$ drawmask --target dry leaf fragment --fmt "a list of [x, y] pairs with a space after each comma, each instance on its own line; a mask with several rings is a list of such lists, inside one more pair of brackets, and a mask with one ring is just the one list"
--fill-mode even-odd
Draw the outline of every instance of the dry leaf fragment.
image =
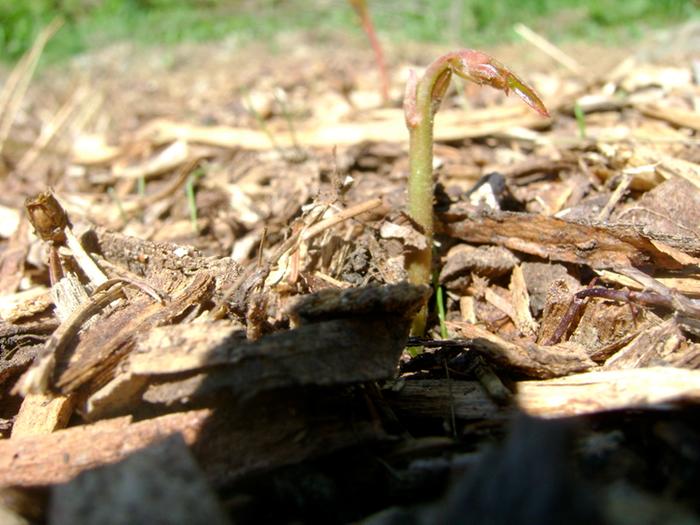
[[482, 246], [476, 247], [465, 244], [459, 244], [450, 249], [441, 270], [439, 280], [443, 283], [459, 277], [473, 273], [484, 277], [495, 278], [505, 274], [513, 269], [518, 262], [518, 258], [508, 249], [498, 246]]
[[397, 224], [393, 222], [386, 221], [382, 223], [380, 230], [380, 234], [382, 238], [387, 239], [393, 238], [402, 240], [404, 245], [412, 249], [421, 250], [427, 246], [425, 236], [409, 224]]

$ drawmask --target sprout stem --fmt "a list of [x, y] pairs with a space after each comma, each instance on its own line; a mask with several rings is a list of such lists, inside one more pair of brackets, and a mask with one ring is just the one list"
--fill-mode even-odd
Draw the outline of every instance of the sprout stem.
[[[548, 116], [547, 110], [535, 92], [502, 64], [482, 52], [466, 49], [448, 53], [435, 60], [426, 70], [420, 81], [412, 71], [407, 82], [404, 104], [405, 117], [410, 137], [409, 150], [410, 171], [408, 185], [408, 213], [426, 236], [426, 247], [407, 254], [408, 280], [414, 284], [429, 284], [431, 274], [433, 234], [433, 133], [434, 117], [448, 88], [452, 74], [479, 84], [486, 84], [506, 92], [512, 90], [527, 104], [544, 116]], [[424, 335], [428, 310], [424, 306], [413, 321], [412, 335]]]

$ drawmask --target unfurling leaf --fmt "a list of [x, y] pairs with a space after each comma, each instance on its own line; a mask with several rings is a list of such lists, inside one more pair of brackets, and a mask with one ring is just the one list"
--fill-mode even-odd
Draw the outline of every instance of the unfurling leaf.
[[448, 62], [454, 73], [463, 78], [481, 85], [487, 85], [502, 90], [507, 94], [511, 90], [528, 105], [543, 116], [548, 118], [549, 114], [544, 104], [534, 90], [505, 66], [496, 60], [483, 52], [466, 49], [451, 53]]
[[526, 84], [515, 75], [510, 73], [507, 80], [507, 86], [528, 105], [543, 116], [548, 117], [550, 116], [548, 111], [544, 104], [533, 89]]

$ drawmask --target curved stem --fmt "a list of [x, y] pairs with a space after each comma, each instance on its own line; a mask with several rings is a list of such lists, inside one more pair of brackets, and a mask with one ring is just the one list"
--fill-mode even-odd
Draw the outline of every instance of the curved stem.
[[[452, 73], [478, 84], [486, 84], [506, 92], [512, 90], [527, 104], [544, 116], [548, 116], [547, 110], [535, 92], [502, 64], [482, 52], [466, 49], [446, 54], [438, 58], [428, 67], [419, 81], [412, 71], [407, 84], [404, 106], [406, 122], [410, 135], [410, 171], [408, 185], [408, 213], [423, 231], [426, 239], [426, 248], [407, 254], [407, 268], [409, 281], [414, 284], [430, 284], [431, 278], [433, 231], [433, 131], [434, 117], [447, 90]], [[427, 311], [425, 305], [413, 321], [412, 335], [423, 335], [426, 323]]]
[[382, 47], [379, 41], [365, 0], [348, 0], [359, 16], [362, 27], [369, 41], [375, 55], [375, 61], [379, 71], [380, 81], [380, 89], [383, 103], [388, 103], [389, 99], [389, 79], [383, 52]]
[[[408, 253], [406, 262], [409, 282], [416, 284], [426, 284], [431, 282], [433, 231], [433, 198], [434, 192], [433, 161], [433, 136], [434, 116], [441, 98], [449, 84], [450, 68], [449, 61], [450, 53], [433, 62], [418, 83], [414, 79], [408, 86], [405, 104], [407, 125], [409, 129], [409, 155], [410, 173], [408, 183], [408, 212], [410, 216], [423, 231], [426, 239], [426, 248]], [[422, 335], [425, 330], [428, 307], [424, 306], [414, 319], [411, 332], [415, 335]]]
[[[430, 280], [432, 253], [433, 225], [433, 206], [434, 183], [432, 169], [433, 152], [432, 148], [433, 132], [432, 115], [425, 114], [420, 117], [421, 123], [410, 129], [410, 175], [408, 183], [408, 213], [422, 230], [426, 239], [426, 248], [412, 252], [407, 255], [407, 267], [409, 283], [417, 284], [427, 284]], [[425, 305], [414, 320], [413, 331], [414, 335], [422, 335], [425, 329], [427, 313]]]

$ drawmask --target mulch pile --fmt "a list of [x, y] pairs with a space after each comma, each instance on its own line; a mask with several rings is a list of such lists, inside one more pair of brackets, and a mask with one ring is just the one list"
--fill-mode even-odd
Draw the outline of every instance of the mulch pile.
[[[700, 63], [691, 50], [700, 28], [689, 24], [665, 57], [658, 42], [598, 71], [554, 53], [561, 63], [515, 70], [536, 87], [553, 116], [544, 120], [511, 97], [459, 83], [446, 96], [435, 126], [436, 219], [435, 282], [431, 289], [405, 283], [404, 255], [426, 241], [405, 213], [407, 134], [400, 105], [409, 57], [392, 59], [392, 104], [382, 106], [369, 51], [324, 51], [298, 44], [284, 56], [257, 55], [246, 64], [196, 50], [188, 61], [176, 52], [157, 74], [122, 72], [108, 55], [88, 66], [80, 62], [66, 78], [30, 80], [48, 32], [6, 78], [0, 97], [0, 476], [0, 517], [8, 523], [341, 523], [362, 520], [366, 523], [691, 523], [700, 519], [696, 488], [700, 478], [700, 269]], [[410, 320], [426, 299], [431, 304], [430, 333], [424, 338], [409, 337]]]

